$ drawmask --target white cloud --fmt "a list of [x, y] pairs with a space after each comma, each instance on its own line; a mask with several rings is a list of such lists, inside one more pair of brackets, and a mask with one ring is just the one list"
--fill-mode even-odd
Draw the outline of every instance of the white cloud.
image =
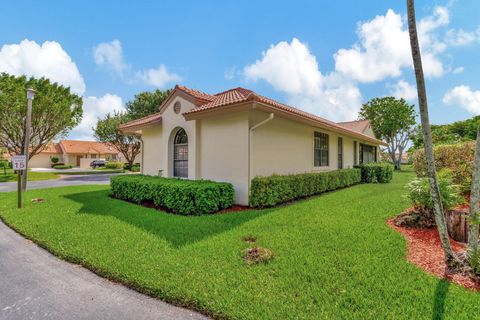
[[123, 53], [121, 44], [119, 40], [112, 40], [114, 41], [101, 43], [94, 47], [93, 52], [94, 56], [94, 60], [97, 65], [102, 65], [106, 66], [119, 73], [121, 73], [127, 68], [127, 64], [124, 61]]
[[114, 71], [128, 83], [132, 84], [138, 82], [159, 88], [164, 88], [169, 83], [183, 80], [180, 76], [174, 73], [170, 73], [167, 69], [165, 65], [161, 64], [157, 69], [153, 68], [139, 71], [133, 71], [131, 65], [125, 62], [121, 41], [115, 39], [115, 40], [98, 44], [93, 50], [94, 60], [97, 65], [103, 65]]
[[81, 123], [70, 132], [69, 137], [81, 140], [93, 140], [93, 128], [96, 124], [98, 119], [104, 116], [108, 113], [112, 113], [115, 111], [120, 111], [124, 110], [121, 97], [113, 94], [106, 94], [100, 97], [89, 96], [83, 98], [83, 117]]
[[391, 90], [390, 92], [394, 97], [398, 98], [402, 98], [408, 101], [413, 101], [417, 99], [417, 93], [416, 86], [413, 85], [402, 79], [395, 84], [389, 86]]
[[453, 74], [460, 74], [464, 72], [464, 67], [456, 67], [458, 68], [454, 68], [452, 71]]
[[6, 44], [1, 47], [0, 52], [0, 72], [4, 72], [15, 75], [23, 75], [37, 77], [45, 77], [54, 82], [70, 87], [73, 93], [82, 95], [85, 91], [85, 85], [84, 80], [77, 67], [68, 54], [63, 49], [59, 43], [54, 41], [46, 41], [40, 45], [33, 41], [25, 39], [18, 44]]
[[[411, 68], [412, 63], [408, 31], [405, 19], [390, 8], [385, 15], [380, 15], [369, 21], [359, 24], [357, 31], [359, 42], [349, 49], [341, 49], [334, 55], [336, 71], [343, 73], [347, 77], [360, 82], [368, 83], [383, 80], [389, 77], [398, 77], [402, 75], [402, 69], [407, 67]], [[444, 66], [437, 55], [446, 49], [446, 45], [438, 39], [435, 33], [437, 29], [449, 23], [448, 9], [444, 7], [436, 7], [432, 16], [427, 16], [419, 21], [418, 32], [422, 50], [425, 75], [429, 77], [437, 77], [444, 74]]]
[[445, 94], [443, 98], [443, 102], [448, 105], [457, 106], [465, 109], [471, 113], [476, 115], [480, 115], [480, 91], [473, 91], [469, 86], [461, 85], [450, 90]]
[[137, 72], [135, 76], [137, 80], [138, 79], [142, 81], [146, 84], [159, 88], [164, 88], [167, 83], [176, 82], [183, 80], [180, 76], [174, 73], [170, 73], [167, 69], [165, 65], [161, 64], [157, 69], [150, 69]]
[[267, 51], [262, 54], [262, 58], [244, 68], [244, 76], [251, 81], [263, 80], [269, 83], [277, 90], [286, 93], [288, 102], [310, 112], [339, 121], [355, 118], [361, 105], [361, 94], [357, 87], [339, 74], [333, 73], [325, 76], [321, 73], [315, 56], [311, 54], [307, 45], [294, 38], [290, 43], [283, 41], [271, 46]]
[[471, 44], [477, 41], [479, 41], [480, 37], [480, 29], [479, 29], [475, 32], [471, 32], [465, 31], [462, 29], [449, 29], [446, 35], [446, 42], [451, 45], [456, 46], [466, 46]]

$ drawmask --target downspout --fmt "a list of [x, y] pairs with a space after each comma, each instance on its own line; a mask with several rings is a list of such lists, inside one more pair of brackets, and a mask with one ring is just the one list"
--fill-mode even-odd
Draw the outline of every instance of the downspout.
[[144, 174], [144, 144], [143, 137], [140, 138], [141, 146], [141, 174]]
[[253, 146], [252, 134], [254, 130], [267, 123], [274, 119], [274, 114], [270, 112], [269, 117], [255, 125], [249, 129], [248, 158], [249, 156], [248, 165], [248, 199], [250, 196], [250, 189], [252, 177], [252, 166], [253, 148], [252, 144]]

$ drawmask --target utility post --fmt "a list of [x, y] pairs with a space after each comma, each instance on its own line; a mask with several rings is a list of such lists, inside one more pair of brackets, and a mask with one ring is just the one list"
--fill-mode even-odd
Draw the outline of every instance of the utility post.
[[31, 127], [32, 105], [33, 100], [35, 95], [35, 91], [31, 88], [26, 88], [27, 100], [27, 113], [25, 123], [25, 135], [24, 150], [24, 154], [26, 157], [26, 167], [22, 174], [22, 190], [26, 192], [27, 186], [27, 177], [28, 167], [29, 149], [30, 139]]

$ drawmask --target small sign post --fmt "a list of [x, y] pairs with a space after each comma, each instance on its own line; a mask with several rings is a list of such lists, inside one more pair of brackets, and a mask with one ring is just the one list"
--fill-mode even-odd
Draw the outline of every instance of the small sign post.
[[26, 155], [16, 155], [12, 157], [12, 169], [17, 172], [18, 178], [17, 176], [18, 188], [18, 208], [22, 208], [22, 174], [25, 169], [26, 171]]

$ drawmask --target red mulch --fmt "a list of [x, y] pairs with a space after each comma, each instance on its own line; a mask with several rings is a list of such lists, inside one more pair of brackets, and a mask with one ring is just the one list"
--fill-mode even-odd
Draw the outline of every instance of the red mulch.
[[[450, 281], [463, 286], [471, 290], [480, 291], [480, 283], [475, 281], [467, 276], [459, 274], [453, 274], [448, 272], [444, 261], [444, 255], [439, 236], [436, 228], [426, 229], [407, 228], [395, 226], [392, 218], [386, 222], [390, 227], [401, 233], [407, 241], [408, 250], [407, 257], [408, 261], [416, 265], [425, 271], [436, 276]], [[461, 252], [465, 250], [465, 244], [459, 243], [451, 240], [452, 249], [456, 252]]]

